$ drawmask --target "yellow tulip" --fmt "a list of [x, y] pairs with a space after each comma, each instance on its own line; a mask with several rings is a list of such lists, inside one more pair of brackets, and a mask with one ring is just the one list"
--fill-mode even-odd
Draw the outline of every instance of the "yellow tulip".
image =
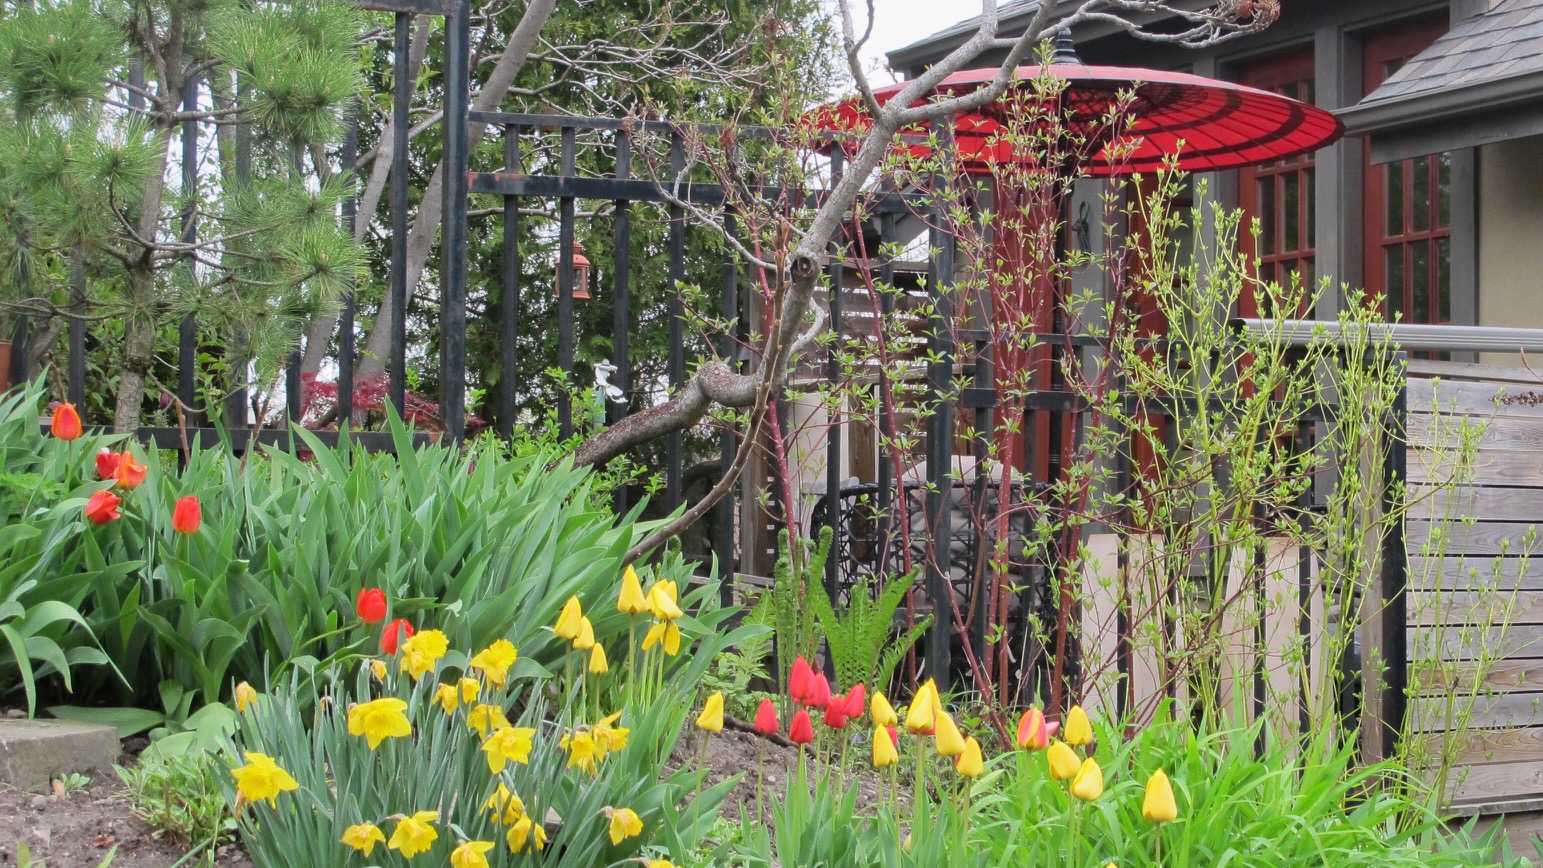
[[639, 577], [630, 564], [624, 571], [618, 603], [618, 609], [623, 613], [631, 615], [640, 614], [649, 610], [648, 603], [644, 595]]
[[949, 714], [945, 713], [937, 715], [934, 735], [937, 752], [942, 756], [949, 757], [957, 757], [963, 754], [966, 748], [966, 742]]
[[884, 726], [876, 726], [873, 733], [873, 746], [872, 750], [873, 764], [875, 768], [884, 768], [895, 765], [899, 760], [897, 747], [891, 737], [888, 729]]
[[930, 732], [934, 727], [935, 704], [933, 698], [936, 694], [935, 682], [930, 679], [917, 690], [909, 705], [905, 721], [905, 729], [912, 734]]
[[243, 713], [250, 706], [256, 703], [258, 698], [258, 693], [248, 682], [242, 681], [234, 688], [234, 699], [238, 713]]
[[489, 863], [485, 854], [494, 847], [494, 843], [485, 841], [465, 841], [452, 851], [450, 859], [452, 868], [489, 868]]
[[894, 726], [899, 721], [894, 709], [881, 692], [875, 692], [871, 700], [871, 714], [874, 724], [881, 727]]
[[1063, 735], [1066, 742], [1071, 745], [1078, 746], [1085, 746], [1093, 743], [1093, 734], [1089, 719], [1086, 713], [1079, 705], [1071, 708], [1066, 717]]
[[383, 833], [375, 824], [366, 822], [350, 826], [344, 831], [340, 841], [368, 857], [377, 843], [384, 843], [386, 839]]
[[964, 749], [956, 760], [956, 769], [961, 776], [972, 778], [980, 777], [984, 769], [981, 748], [974, 736], [966, 738]]
[[245, 752], [246, 765], [233, 769], [231, 773], [235, 781], [239, 795], [244, 801], [254, 802], [266, 799], [273, 805], [278, 794], [298, 789], [298, 782], [267, 755], [254, 752]]
[[560, 613], [554, 628], [554, 634], [561, 639], [571, 641], [578, 637], [581, 627], [582, 609], [578, 596], [572, 596], [565, 604]]
[[592, 622], [586, 617], [582, 617], [580, 621], [580, 632], [573, 640], [573, 647], [577, 650], [586, 651], [592, 649], [596, 643]]
[[398, 850], [404, 858], [409, 859], [418, 854], [427, 851], [438, 837], [438, 833], [431, 824], [438, 820], [438, 813], [434, 811], [420, 811], [399, 820], [387, 844], [388, 849]]
[[373, 750], [386, 738], [409, 737], [412, 733], [412, 726], [405, 714], [408, 703], [392, 696], [354, 705], [348, 711], [348, 731], [350, 735], [366, 737], [369, 747]]
[[1070, 786], [1070, 791], [1072, 795], [1085, 801], [1092, 801], [1096, 799], [1103, 793], [1104, 784], [1102, 771], [1096, 760], [1090, 757], [1083, 761]]
[[1051, 775], [1054, 780], [1061, 781], [1072, 779], [1078, 772], [1081, 763], [1076, 754], [1066, 743], [1059, 741], [1054, 741], [1046, 752], [1047, 759]]
[[1142, 808], [1143, 817], [1150, 822], [1170, 822], [1177, 818], [1178, 812], [1173, 790], [1169, 779], [1163, 770], [1159, 769], [1149, 779], [1146, 786]]
[[588, 670], [591, 674], [602, 675], [608, 673], [608, 661], [605, 650], [603, 645], [596, 643], [591, 650], [590, 660], [588, 666]]
[[501, 686], [506, 682], [509, 670], [519, 657], [514, 645], [506, 639], [499, 639], [490, 644], [487, 648], [479, 652], [470, 659], [469, 664], [471, 668], [482, 672], [491, 684]]
[[674, 656], [679, 653], [681, 645], [681, 634], [677, 625], [672, 621], [664, 621], [653, 625], [649, 630], [642, 644], [642, 650], [647, 651], [657, 644], [661, 644], [666, 654], [670, 656]]
[[607, 807], [603, 809], [609, 820], [609, 836], [613, 845], [618, 845], [627, 838], [641, 834], [643, 827], [643, 823], [637, 814], [630, 808], [615, 808]]
[[695, 722], [696, 727], [705, 731], [716, 733], [720, 732], [724, 723], [724, 698], [722, 692], [714, 692], [706, 701], [703, 710]]
[[684, 613], [679, 607], [672, 592], [673, 583], [659, 582], [651, 589], [648, 599], [651, 611], [656, 618], [662, 621], [672, 621], [682, 617]]

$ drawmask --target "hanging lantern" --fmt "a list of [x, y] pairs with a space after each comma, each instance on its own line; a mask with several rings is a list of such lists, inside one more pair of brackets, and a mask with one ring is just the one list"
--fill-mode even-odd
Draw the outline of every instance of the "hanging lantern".
[[[585, 256], [581, 243], [575, 239], [572, 249], [573, 286], [572, 291], [572, 298], [576, 301], [586, 301], [591, 299], [591, 295], [588, 289], [591, 264], [590, 260]], [[556, 292], [560, 298], [560, 286]]]

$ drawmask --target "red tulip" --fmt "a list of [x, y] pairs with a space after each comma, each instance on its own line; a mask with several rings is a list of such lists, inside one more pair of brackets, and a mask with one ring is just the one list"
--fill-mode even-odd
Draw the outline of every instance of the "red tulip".
[[[370, 624], [376, 623], [386, 618], [388, 611], [386, 597], [382, 589], [374, 588], [367, 588], [360, 591], [356, 601], [356, 613], [365, 623]], [[408, 636], [412, 635], [410, 625], [408, 631]], [[387, 653], [394, 653], [394, 649]]]
[[763, 699], [758, 709], [754, 724], [755, 731], [765, 737], [779, 732], [780, 728], [777, 712], [773, 702], [769, 698]]
[[831, 697], [831, 691], [829, 683], [824, 673], [816, 673], [810, 681], [810, 691], [806, 705], [813, 708], [824, 708], [829, 704]]
[[809, 705], [810, 685], [813, 678], [813, 672], [805, 657], [799, 656], [794, 662], [789, 679], [788, 689], [790, 698], [796, 703], [802, 705]]
[[862, 716], [866, 702], [866, 693], [864, 684], [859, 682], [847, 693], [845, 711], [847, 717], [854, 720]]
[[53, 437], [66, 441], [74, 441], [83, 435], [83, 429], [81, 419], [74, 405], [69, 403], [61, 403], [53, 411], [51, 421], [51, 433]]
[[130, 451], [125, 450], [121, 453], [114, 475], [118, 487], [127, 490], [132, 490], [142, 485], [145, 480], [147, 472], [146, 466], [138, 462]]
[[788, 736], [793, 743], [802, 745], [811, 743], [814, 739], [812, 723], [807, 710], [801, 708], [794, 714]]
[[114, 478], [117, 472], [120, 460], [119, 456], [104, 447], [95, 457], [95, 465], [98, 478], [102, 480], [108, 480]]
[[101, 525], [120, 518], [118, 510], [122, 500], [108, 489], [93, 493], [85, 507], [85, 515], [94, 524]]
[[399, 641], [412, 637], [416, 632], [410, 623], [405, 619], [396, 619], [386, 624], [383, 635], [381, 645], [383, 653], [390, 655], [395, 655], [398, 649]]
[[174, 508], [172, 520], [172, 526], [175, 532], [187, 535], [195, 534], [199, 530], [201, 522], [201, 504], [196, 496], [186, 496], [178, 500]]
[[898, 747], [900, 743], [898, 739], [898, 732], [895, 726], [892, 725], [885, 728], [887, 731], [892, 743]]
[[846, 704], [846, 698], [840, 695], [831, 698], [827, 705], [823, 719], [824, 724], [831, 728], [840, 730], [845, 728], [847, 723]]

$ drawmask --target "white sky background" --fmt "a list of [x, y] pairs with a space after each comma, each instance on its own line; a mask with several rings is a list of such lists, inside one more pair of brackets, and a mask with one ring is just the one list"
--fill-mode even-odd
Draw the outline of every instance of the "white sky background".
[[[896, 80], [886, 69], [884, 53], [908, 45], [980, 12], [977, 3], [940, 4], [934, 0], [873, 0], [875, 21], [872, 34], [863, 52], [874, 86], [883, 86]], [[861, 34], [866, 14], [865, 0], [852, 0], [852, 5], [858, 20], [854, 22], [857, 34]]]

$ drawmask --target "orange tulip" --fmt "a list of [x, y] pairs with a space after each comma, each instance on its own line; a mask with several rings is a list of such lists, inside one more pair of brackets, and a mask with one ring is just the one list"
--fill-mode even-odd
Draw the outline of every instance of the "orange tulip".
[[114, 475], [118, 487], [127, 490], [133, 490], [144, 483], [147, 473], [146, 466], [138, 462], [130, 451], [126, 450], [121, 454], [119, 463]]
[[121, 499], [108, 490], [94, 492], [85, 506], [85, 515], [94, 524], [102, 525], [119, 518], [118, 509], [121, 503]]
[[186, 496], [177, 501], [173, 512], [172, 525], [175, 532], [186, 535], [191, 535], [197, 533], [201, 524], [201, 504], [196, 496]]
[[1043, 750], [1048, 747], [1050, 738], [1059, 728], [1059, 724], [1049, 724], [1040, 710], [1032, 707], [1020, 718], [1015, 741], [1020, 749]]
[[50, 430], [53, 437], [65, 441], [74, 441], [83, 435], [83, 429], [81, 419], [74, 405], [69, 403], [61, 403], [53, 410]]

